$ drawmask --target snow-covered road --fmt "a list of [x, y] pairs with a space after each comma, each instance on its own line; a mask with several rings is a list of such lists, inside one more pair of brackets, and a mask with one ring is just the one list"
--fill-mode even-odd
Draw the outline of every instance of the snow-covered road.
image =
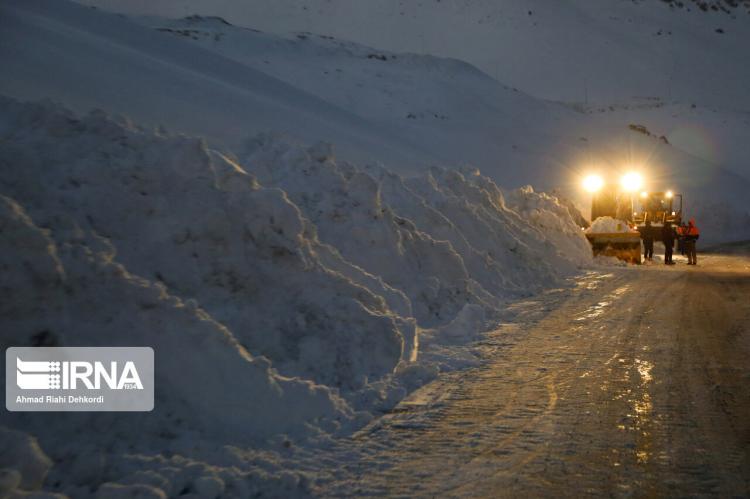
[[750, 492], [750, 313], [750, 260], [746, 248], [702, 257], [698, 267], [659, 265], [598, 270], [579, 279], [574, 289], [553, 291], [538, 300], [516, 304], [517, 319], [488, 336], [480, 348], [487, 360], [480, 367], [446, 375], [424, 388], [343, 444], [326, 463], [340, 467], [316, 483], [321, 496], [371, 495], [444, 497], [487, 496], [683, 496], [690, 495], [747, 496]]

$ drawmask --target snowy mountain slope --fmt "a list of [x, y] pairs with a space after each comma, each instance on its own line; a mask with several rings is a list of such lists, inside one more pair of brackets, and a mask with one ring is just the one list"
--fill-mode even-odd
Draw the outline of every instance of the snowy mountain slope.
[[192, 17], [178, 20], [142, 19], [145, 24], [157, 30], [197, 44], [222, 56], [264, 72], [389, 129], [428, 150], [446, 164], [469, 163], [476, 165], [506, 185], [514, 186], [528, 182], [530, 175], [522, 175], [507, 163], [515, 162], [533, 165], [535, 178], [541, 180], [547, 173], [557, 170], [557, 162], [550, 159], [560, 155], [565, 144], [575, 143], [575, 130], [580, 127], [581, 117], [567, 108], [543, 102], [501, 85], [475, 68], [460, 61], [410, 54], [385, 52], [330, 37], [301, 33], [285, 38], [236, 27], [216, 18]]
[[[543, 104], [504, 88], [466, 64], [426, 57], [408, 59], [383, 73], [383, 61], [368, 58], [367, 48], [324, 50], [308, 64], [299, 64], [312, 50], [298, 44], [286, 49], [287, 59], [278, 61], [287, 77], [298, 64], [298, 78], [286, 78], [283, 82], [260, 66], [229, 58], [229, 54], [209, 54], [170, 35], [139, 27], [125, 19], [64, 2], [37, 0], [30, 2], [5, 2], [2, 15], [4, 43], [0, 49], [9, 76], [0, 81], [1, 92], [20, 98], [55, 98], [83, 112], [94, 106], [125, 114], [144, 123], [159, 123], [187, 133], [197, 133], [226, 146], [265, 130], [286, 132], [308, 141], [323, 139], [334, 142], [343, 154], [354, 159], [380, 160], [401, 171], [424, 169], [424, 164], [471, 162], [511, 186], [529, 183], [528, 175], [520, 175], [511, 163], [529, 163], [536, 170], [555, 171], [556, 146], [571, 141], [558, 133], [576, 127], [558, 125], [559, 114], [575, 121], [579, 117], [565, 108]], [[333, 67], [341, 61], [346, 75], [338, 84], [314, 67]], [[369, 112], [390, 107], [386, 120], [381, 112]], [[535, 140], [541, 132], [553, 140]], [[358, 102], [372, 102], [364, 106], [351, 104]], [[43, 77], [55, 73], [55, 79]]]
[[[151, 29], [134, 25], [132, 21], [65, 2], [36, 1], [3, 3], [6, 43], [0, 46], [0, 56], [10, 69], [0, 88], [11, 95], [38, 98], [53, 96], [82, 110], [93, 106], [125, 113], [141, 121], [164, 123], [176, 130], [201, 133], [220, 146], [237, 147], [245, 138], [263, 130], [290, 131], [305, 141], [318, 137], [335, 143], [344, 157], [362, 161], [379, 161], [400, 172], [422, 171], [435, 162], [451, 168], [469, 162], [494, 180], [511, 188], [531, 183], [540, 189], [559, 189], [587, 212], [588, 199], [580, 189], [580, 176], [593, 169], [616, 173], [633, 166], [633, 158], [639, 158], [655, 189], [672, 188], [685, 193], [691, 202], [700, 198], [705, 208], [692, 212], [700, 218], [715, 214], [717, 205], [722, 205], [720, 223], [710, 233], [713, 240], [742, 237], [750, 232], [745, 223], [747, 206], [734, 202], [749, 188], [741, 159], [744, 145], [743, 114], [733, 113], [734, 133], [723, 136], [731, 154], [697, 156], [690, 137], [679, 142], [681, 116], [673, 117], [661, 100], [641, 99], [633, 105], [628, 101], [592, 114], [590, 107], [545, 102], [505, 87], [467, 64], [452, 60], [379, 51], [340, 40], [306, 34], [285, 38], [232, 26], [215, 18], [191, 18], [173, 21], [142, 19]], [[628, 129], [638, 123], [676, 140], [665, 147]], [[649, 162], [657, 149], [662, 162], [653, 166]], [[719, 166], [721, 158], [734, 162], [728, 170]], [[699, 119], [710, 115], [697, 105]], [[41, 77], [54, 72], [56, 79]]]
[[198, 133], [222, 144], [231, 144], [248, 135], [271, 129], [286, 132], [310, 141], [333, 137], [337, 138], [341, 148], [354, 157], [363, 158], [378, 153], [385, 159], [404, 164], [417, 158], [430, 158], [429, 151], [417, 151], [400, 137], [371, 123], [265, 74], [144, 29], [119, 16], [100, 12], [70, 2], [36, 1], [4, 1], [0, 13], [0, 55], [4, 68], [0, 91], [19, 98], [52, 98], [61, 100], [82, 111], [105, 105], [109, 111], [123, 113], [146, 124], [174, 126], [187, 133]]
[[[636, 168], [644, 171], [648, 179], [647, 189], [675, 189], [684, 193], [694, 216], [712, 219], [711, 240], [718, 240], [750, 234], [743, 200], [749, 186], [745, 172], [744, 148], [746, 116], [739, 112], [730, 113], [731, 124], [724, 123], [726, 114], [711, 108], [674, 105], [668, 106], [659, 98], [641, 98], [609, 106], [561, 105], [541, 101], [504, 87], [472, 67], [457, 61], [379, 51], [329, 37], [303, 33], [287, 38], [236, 27], [220, 19], [194, 16], [178, 20], [146, 18], [141, 21], [160, 31], [181, 38], [300, 87], [336, 105], [346, 107], [370, 121], [377, 122], [425, 144], [450, 163], [472, 162], [505, 186], [531, 182], [543, 188], [561, 187], [564, 193], [587, 206], [577, 183], [582, 173], [590, 170], [609, 171], [614, 178], [622, 170]], [[647, 124], [652, 135], [647, 137], [630, 129], [631, 125]], [[698, 124], [712, 118], [716, 128], [695, 133]], [[715, 217], [717, 203], [723, 206], [721, 219]], [[723, 137], [724, 148], [711, 137]], [[667, 144], [655, 140], [664, 134]]]
[[[134, 2], [119, 0], [83, 0], [89, 4], [127, 13], [182, 17], [193, 13], [220, 16], [233, 23], [278, 33], [309, 31], [355, 41], [387, 50], [453, 57], [473, 64], [499, 80], [539, 97], [553, 100], [584, 101], [586, 92], [590, 101], [600, 103], [640, 96], [670, 97], [682, 101], [697, 97], [701, 104], [749, 109], [750, 102], [744, 88], [750, 70], [743, 62], [750, 33], [750, 9], [746, 2], [702, 1], [667, 2], [661, 1], [519, 0], [387, 1], [377, 2], [334, 0], [264, 0], [241, 4], [192, 0], [177, 5], [169, 2]], [[704, 11], [698, 4], [709, 5]]]
[[[124, 2], [120, 0], [84, 0], [88, 3], [129, 13], [179, 17], [194, 13], [222, 16], [236, 25], [249, 26], [281, 34], [310, 31], [391, 51], [450, 56], [473, 64], [500, 81], [547, 100], [596, 105], [603, 108], [621, 105], [634, 109], [639, 101], [656, 98], [668, 107], [708, 109], [710, 113], [674, 113], [668, 109], [633, 114], [632, 120], [679, 135], [686, 127], [697, 127], [718, 148], [717, 155], [729, 170], [748, 176], [747, 162], [739, 160], [750, 132], [746, 113], [750, 110], [750, 101], [746, 89], [750, 74], [745, 47], [750, 44], [750, 8], [746, 2], [704, 1], [665, 2], [657, 0], [592, 2], [587, 0], [550, 1], [546, 0], [509, 0], [498, 2], [485, 0], [364, 2], [303, 0], [261, 1], [243, 4], [194, 0], [177, 5], [169, 2]], [[719, 126], [727, 121], [732, 127]]]
[[594, 105], [576, 104], [571, 107], [622, 127], [637, 124], [645, 126], [656, 136], [664, 136], [672, 146], [709, 163], [721, 166], [734, 173], [748, 177], [748, 166], [746, 151], [744, 145], [750, 136], [750, 111], [708, 107], [689, 102], [671, 102], [655, 97], [649, 98], [633, 99], [624, 103], [614, 103], [607, 105]]
[[[61, 2], [49, 5], [41, 1], [6, 4], [8, 24], [5, 36], [14, 41], [1, 56], [11, 70], [1, 84], [7, 94], [24, 97], [57, 96], [70, 105], [86, 108], [93, 106], [123, 112], [142, 121], [161, 122], [179, 130], [199, 133], [227, 144], [262, 130], [291, 131], [307, 140], [312, 136], [334, 142], [346, 157], [384, 161], [392, 168], [414, 171], [435, 160], [448, 166], [470, 162], [507, 187], [532, 183], [544, 189], [576, 184], [582, 168], [581, 157], [598, 141], [606, 145], [610, 138], [630, 134], [623, 122], [607, 128], [605, 133], [595, 133], [609, 121], [594, 120], [560, 105], [543, 102], [504, 87], [465, 63], [428, 57], [387, 53], [338, 40], [305, 35], [290, 40], [230, 26], [216, 19], [195, 18], [147, 24], [172, 32], [148, 33], [124, 19]], [[331, 109], [347, 109], [358, 116], [337, 115], [322, 125], [303, 117], [313, 95], [329, 103]], [[302, 107], [302, 114], [289, 110], [269, 110], [266, 97], [259, 100], [254, 92], [245, 92], [247, 84], [267, 96], [269, 83], [282, 80], [290, 85], [269, 97], [285, 106]], [[349, 132], [352, 118], [369, 127], [370, 144], [356, 143]], [[106, 79], [100, 68], [111, 69], [117, 63], [118, 84]], [[194, 46], [188, 47], [178, 39], [194, 42], [220, 56], [218, 60]], [[404, 139], [421, 152], [403, 153]], [[49, 71], [57, 74], [54, 81], [39, 76]], [[79, 73], [84, 74], [90, 83], [81, 87]], [[224, 79], [218, 89], [211, 85], [219, 76]], [[90, 45], [92, 30], [100, 44]], [[323, 104], [315, 100], [312, 115]], [[152, 67], [155, 56], [165, 63]], [[589, 139], [588, 145], [580, 142], [581, 135]], [[146, 104], [145, 97], [159, 94]], [[193, 79], [197, 70], [204, 76]]]

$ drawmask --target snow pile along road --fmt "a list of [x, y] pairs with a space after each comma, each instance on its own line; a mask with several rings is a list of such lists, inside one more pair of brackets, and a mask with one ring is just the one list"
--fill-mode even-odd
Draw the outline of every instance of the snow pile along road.
[[[248, 496], [260, 490], [275, 490], [282, 495], [299, 488], [299, 478], [291, 476], [284, 482], [282, 477], [227, 468], [220, 471], [197, 461], [228, 462], [234, 451], [223, 444], [243, 445], [278, 433], [300, 437], [309, 432], [311, 422], [333, 433], [356, 421], [350, 408], [331, 389], [299, 379], [286, 379], [275, 373], [267, 359], [251, 356], [226, 327], [215, 321], [192, 300], [184, 301], [168, 293], [164, 285], [132, 275], [122, 265], [113, 262], [114, 248], [106, 239], [58, 219], [53, 231], [39, 228], [18, 204], [4, 196], [0, 197], [0, 262], [4, 276], [0, 294], [3, 350], [16, 345], [53, 346], [152, 346], [156, 352], [156, 409], [150, 413], [128, 413], [126, 417], [102, 413], [59, 413], [50, 418], [48, 413], [3, 413], [1, 425], [33, 434], [41, 443], [21, 432], [0, 427], [0, 466], [3, 470], [2, 494], [39, 489], [44, 481], [72, 497], [88, 497], [98, 488], [98, 497], [160, 497], [179, 495], [181, 490], [199, 490], [208, 482], [237, 496]], [[273, 466], [257, 456], [255, 469]]]
[[[337, 161], [331, 145], [321, 143], [308, 149], [280, 137], [260, 136], [247, 141], [240, 157], [244, 168], [253, 173], [262, 185], [281, 187], [316, 228], [320, 240], [337, 248], [343, 257], [372, 275], [380, 277], [386, 286], [401, 291], [408, 300], [389, 298], [389, 306], [403, 316], [405, 311], [416, 318], [420, 326], [435, 326], [448, 322], [468, 303], [478, 304], [490, 311], [501, 307], [503, 298], [522, 296], [554, 281], [588, 259], [588, 245], [566, 211], [554, 198], [547, 198], [556, 211], [545, 211], [549, 227], [530, 222], [529, 213], [519, 214], [505, 206], [503, 194], [493, 182], [471, 168], [461, 172], [436, 168], [421, 176], [405, 179], [378, 165], [360, 168], [345, 161]], [[566, 243], [562, 251], [555, 249], [560, 242]], [[565, 219], [553, 223], [555, 216]]]
[[[590, 250], [566, 209], [553, 198], [527, 189], [505, 196], [495, 184], [475, 170], [453, 171], [437, 169], [407, 180], [378, 165], [357, 166], [335, 158], [331, 145], [305, 147], [268, 135], [251, 138], [237, 155], [209, 150], [202, 140], [139, 128], [125, 119], [95, 111], [82, 118], [50, 102], [26, 104], [0, 98], [0, 162], [4, 173], [0, 186], [0, 253], [5, 277], [0, 293], [3, 345], [152, 346], [157, 354], [157, 407], [153, 413], [108, 419], [108, 429], [91, 441], [99, 475], [82, 477], [87, 452], [50, 471], [66, 487], [109, 480], [143, 485], [144, 477], [127, 477], [128, 470], [167, 465], [159, 457], [134, 466], [132, 459], [161, 452], [230, 465], [228, 456], [216, 457], [216, 444], [267, 441], [278, 434], [297, 441], [347, 433], [367, 422], [371, 412], [392, 407], [430, 366], [419, 364], [419, 332], [422, 327], [439, 328], [450, 341], [475, 336], [502, 308], [504, 302], [556, 283], [590, 259]], [[53, 424], [35, 414], [4, 413], [3, 424], [33, 433], [56, 464], [72, 450], [64, 437], [102, 420], [61, 414]], [[161, 488], [195, 487], [191, 473]], [[235, 471], [214, 478], [241, 488]], [[251, 487], [264, 487], [265, 479], [255, 477]]]
[[506, 204], [547, 237], [549, 242], [558, 254], [564, 255], [568, 258], [575, 258], [575, 262], [582, 265], [590, 262], [589, 245], [585, 238], [581, 237], [582, 227], [578, 224], [586, 221], [571, 203], [562, 201], [543, 192], [535, 193], [532, 186], [526, 186], [513, 191], [506, 196]]

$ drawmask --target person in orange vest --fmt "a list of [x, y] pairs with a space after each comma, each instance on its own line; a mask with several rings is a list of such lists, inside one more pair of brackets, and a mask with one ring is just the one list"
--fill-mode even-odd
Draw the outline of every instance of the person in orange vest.
[[685, 256], [684, 238], [684, 234], [687, 227], [687, 223], [681, 222], [677, 227], [677, 233], [678, 237], [677, 241], [678, 245], [678, 250], [681, 255]]
[[698, 228], [695, 224], [695, 220], [691, 218], [687, 226], [681, 230], [684, 241], [685, 249], [688, 259], [688, 265], [697, 265], [696, 242], [700, 235]]

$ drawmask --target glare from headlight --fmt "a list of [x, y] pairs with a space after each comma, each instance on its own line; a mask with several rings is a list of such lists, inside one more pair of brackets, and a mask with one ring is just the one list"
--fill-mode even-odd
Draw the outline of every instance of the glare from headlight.
[[601, 189], [604, 185], [604, 181], [602, 177], [598, 175], [590, 175], [585, 177], [583, 181], [583, 186], [586, 191], [593, 193]]
[[640, 174], [635, 172], [630, 172], [621, 177], [621, 183], [624, 190], [630, 192], [634, 191], [640, 188], [643, 182]]

